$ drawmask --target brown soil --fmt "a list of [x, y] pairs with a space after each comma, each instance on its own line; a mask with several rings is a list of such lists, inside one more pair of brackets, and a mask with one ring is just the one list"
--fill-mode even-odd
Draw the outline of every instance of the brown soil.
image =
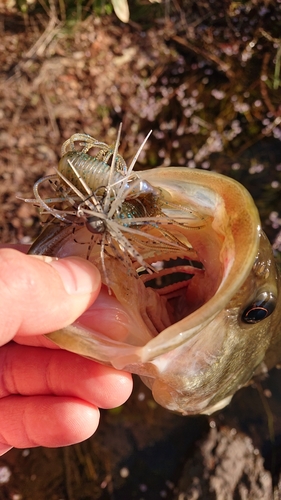
[[[170, 13], [164, 18], [161, 5], [137, 5], [136, 12], [129, 24], [125, 26], [112, 16], [99, 18], [92, 13], [81, 22], [62, 22], [59, 13], [36, 11], [24, 17], [0, 0], [2, 34], [0, 42], [0, 238], [2, 243], [30, 243], [41, 230], [37, 210], [16, 197], [32, 197], [32, 186], [39, 177], [52, 173], [59, 157], [61, 144], [75, 132], [87, 133], [109, 144], [114, 142], [118, 124], [124, 122], [120, 152], [130, 159], [151, 127], [154, 132], [140, 159], [139, 168], [174, 164], [211, 168], [236, 178], [244, 183], [255, 197], [267, 232], [273, 240], [280, 227], [281, 199], [280, 85], [276, 62], [280, 48], [281, 9], [277, 2], [193, 2], [188, 0], [172, 4]], [[127, 499], [150, 500], [165, 498], [173, 500], [202, 499], [273, 499], [272, 478], [275, 486], [274, 500], [278, 498], [280, 419], [280, 377], [277, 370], [260, 386], [241, 390], [227, 409], [216, 416], [216, 427], [210, 430], [207, 417], [183, 418], [173, 415], [157, 406], [138, 380], [134, 394], [128, 403], [117, 411], [104, 412], [98, 433], [85, 443], [64, 449], [13, 450], [0, 459], [0, 499], [25, 500]], [[12, 478], [6, 483], [1, 481], [4, 466], [9, 468]]]
[[179, 483], [179, 490], [183, 493], [179, 496], [180, 500], [195, 500], [199, 498], [219, 498], [227, 500], [231, 500], [234, 498], [246, 498], [256, 500], [271, 500], [272, 496], [272, 483], [270, 473], [264, 470], [263, 461], [257, 450], [255, 450], [250, 439], [245, 436], [240, 434], [236, 430], [222, 427], [220, 431], [215, 428], [211, 429], [208, 437], [198, 444], [197, 448], [192, 458], [187, 461], [184, 467], [182, 477]]

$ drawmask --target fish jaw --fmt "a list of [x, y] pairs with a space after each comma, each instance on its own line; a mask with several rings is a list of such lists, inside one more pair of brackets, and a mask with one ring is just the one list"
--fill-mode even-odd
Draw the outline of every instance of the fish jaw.
[[[201, 228], [190, 222], [184, 227], [177, 227], [177, 231], [182, 232], [196, 252], [196, 257], [204, 265], [205, 276], [193, 277], [187, 288], [186, 303], [191, 305], [191, 309], [185, 317], [155, 332], [147, 319], [147, 297], [155, 296], [154, 290], [147, 291], [142, 282], [120, 262], [116, 265], [113, 255], [106, 261], [107, 277], [119, 311], [128, 315], [128, 336], [121, 341], [108, 338], [94, 325], [87, 329], [79, 323], [49, 335], [59, 346], [115, 367], [139, 374], [151, 389], [156, 400], [167, 408], [184, 414], [209, 413], [227, 401], [238, 388], [248, 382], [257, 366], [262, 360], [269, 344], [268, 339], [261, 349], [251, 355], [252, 362], [248, 364], [249, 338], [245, 335], [239, 335], [243, 329], [240, 322], [241, 309], [247, 301], [248, 288], [252, 285], [251, 273], [258, 251], [260, 239], [260, 223], [257, 211], [249, 194], [239, 183], [218, 174], [175, 167], [142, 172], [140, 176], [161, 191], [162, 211], [177, 224], [186, 214], [186, 206], [200, 215], [204, 223]], [[85, 255], [87, 246], [81, 243], [86, 235], [85, 230], [78, 231], [74, 242], [71, 229], [66, 230], [60, 239], [58, 228], [50, 228], [48, 237], [43, 235], [33, 247], [33, 253], [45, 253], [62, 257], [69, 255]], [[100, 268], [99, 255], [92, 252], [89, 258]], [[150, 252], [143, 250], [142, 255], [151, 262], [156, 259]], [[154, 303], [157, 310], [163, 302], [162, 298]], [[256, 324], [251, 328], [256, 332]]]

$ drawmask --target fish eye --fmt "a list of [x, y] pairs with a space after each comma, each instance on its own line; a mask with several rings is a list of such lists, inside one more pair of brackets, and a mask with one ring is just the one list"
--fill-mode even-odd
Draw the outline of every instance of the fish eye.
[[271, 315], [274, 310], [276, 306], [277, 301], [275, 296], [273, 293], [264, 291], [258, 294], [254, 302], [247, 307], [244, 311], [242, 315], [242, 319], [244, 322], [253, 324], [261, 321]]

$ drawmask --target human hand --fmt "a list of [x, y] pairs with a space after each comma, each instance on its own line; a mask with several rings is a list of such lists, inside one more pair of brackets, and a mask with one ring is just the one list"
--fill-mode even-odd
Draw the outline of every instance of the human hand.
[[[99, 408], [111, 408], [121, 405], [130, 395], [132, 388], [131, 376], [58, 348], [42, 335], [73, 323], [96, 299], [100, 290], [100, 276], [98, 270], [87, 261], [74, 257], [57, 260], [40, 256], [29, 256], [10, 248], [1, 248], [0, 253], [0, 347], [0, 449], [0, 456], [14, 446], [20, 448], [39, 446], [55, 447], [67, 445], [82, 441], [94, 433], [99, 423]], [[107, 315], [106, 302], [99, 309], [99, 322], [118, 334], [118, 324], [112, 312]], [[91, 309], [95, 319], [97, 315], [94, 304]], [[86, 322], [89, 322], [89, 309]]]

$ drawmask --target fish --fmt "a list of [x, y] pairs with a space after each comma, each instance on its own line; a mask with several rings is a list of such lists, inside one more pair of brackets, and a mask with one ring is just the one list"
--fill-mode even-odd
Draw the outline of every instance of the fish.
[[[279, 333], [281, 309], [278, 305], [280, 278], [270, 243], [262, 230], [258, 211], [250, 194], [241, 184], [226, 176], [214, 172], [184, 167], [161, 167], [135, 172], [133, 170], [143, 144], [128, 167], [118, 151], [121, 127], [116, 142], [112, 148], [84, 134], [79, 134], [64, 143], [60, 163], [55, 175], [37, 181], [34, 199], [28, 200], [40, 206], [44, 223], [43, 231], [31, 246], [30, 254], [55, 256], [59, 258], [74, 255], [90, 260], [101, 271], [105, 301], [110, 299], [121, 318], [124, 313], [128, 319], [125, 334], [119, 338], [100, 330], [98, 324], [84, 326], [79, 321], [60, 330], [48, 333], [47, 337], [62, 348], [118, 369], [137, 374], [150, 389], [156, 402], [167, 409], [183, 415], [210, 414], [226, 406], [236, 391], [250, 382], [255, 375], [263, 373], [276, 365], [280, 357], [281, 339]], [[45, 179], [51, 181], [57, 195], [44, 200], [38, 191]], [[90, 163], [94, 180], [93, 188], [85, 168]], [[106, 182], [96, 181], [99, 170], [106, 172]], [[91, 147], [100, 149], [92, 156], [89, 152]]]

